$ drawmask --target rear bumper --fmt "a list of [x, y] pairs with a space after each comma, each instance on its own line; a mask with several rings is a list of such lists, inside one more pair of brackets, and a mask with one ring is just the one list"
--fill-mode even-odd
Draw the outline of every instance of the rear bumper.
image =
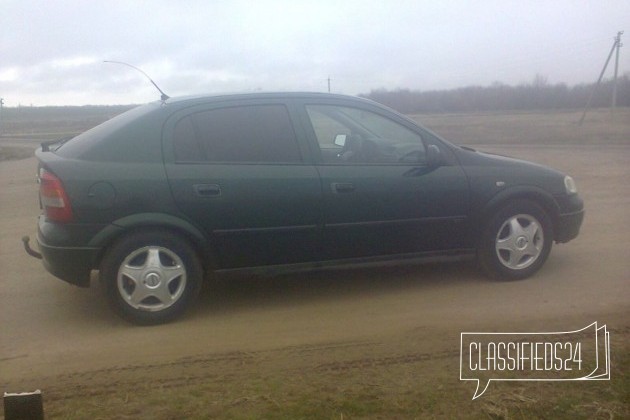
[[90, 283], [90, 273], [94, 266], [101, 248], [96, 248], [84, 246], [71, 246], [75, 241], [78, 242], [76, 236], [71, 234], [67, 226], [61, 225], [57, 225], [47, 222], [43, 216], [40, 216], [38, 227], [37, 241], [43, 264], [47, 271], [56, 277], [71, 284], [82, 287], [89, 287]]
[[555, 234], [555, 241], [558, 243], [565, 243], [577, 237], [584, 218], [584, 209], [573, 213], [561, 214], [558, 219], [557, 228]]
[[96, 259], [99, 250], [94, 248], [81, 248], [59, 247], [46, 245], [38, 234], [38, 243], [41, 254], [44, 267], [54, 276], [71, 284], [82, 287], [89, 287], [90, 283], [90, 273], [92, 269], [93, 263]]

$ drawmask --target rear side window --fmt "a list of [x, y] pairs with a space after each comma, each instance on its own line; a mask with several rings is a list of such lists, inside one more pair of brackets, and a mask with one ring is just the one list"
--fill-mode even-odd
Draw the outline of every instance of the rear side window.
[[177, 123], [174, 132], [174, 150], [177, 161], [237, 162], [266, 162], [293, 163], [302, 161], [295, 134], [286, 108], [281, 105], [257, 105], [223, 108], [197, 113], [184, 118]]

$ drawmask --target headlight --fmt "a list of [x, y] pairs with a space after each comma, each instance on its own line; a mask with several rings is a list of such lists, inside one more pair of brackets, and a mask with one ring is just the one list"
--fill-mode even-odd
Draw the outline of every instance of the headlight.
[[571, 195], [572, 194], [576, 194], [577, 192], [577, 187], [575, 182], [572, 177], [568, 176], [565, 176], [564, 181], [565, 189], [567, 194]]

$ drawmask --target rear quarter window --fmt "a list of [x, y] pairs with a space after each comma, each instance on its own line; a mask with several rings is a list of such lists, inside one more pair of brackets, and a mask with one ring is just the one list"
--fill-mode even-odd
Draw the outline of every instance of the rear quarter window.
[[138, 107], [118, 115], [111, 119], [93, 128], [82, 133], [66, 142], [54, 151], [58, 155], [67, 158], [75, 159], [84, 158], [94, 160], [99, 160], [99, 158], [108, 158], [105, 160], [127, 160], [132, 158], [131, 153], [125, 150], [125, 143], [133, 145], [133, 137], [125, 133], [128, 131], [137, 131], [130, 128], [132, 127], [141, 124], [143, 120], [160, 106], [153, 103]]

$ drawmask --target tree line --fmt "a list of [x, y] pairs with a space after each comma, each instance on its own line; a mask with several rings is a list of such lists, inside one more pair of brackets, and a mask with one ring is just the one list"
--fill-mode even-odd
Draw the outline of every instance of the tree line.
[[[507, 110], [581, 109], [585, 106], [596, 83], [577, 85], [570, 87], [563, 83], [550, 84], [544, 76], [536, 75], [531, 83], [511, 86], [496, 82], [489, 86], [472, 86], [448, 90], [435, 90], [425, 91], [405, 89], [397, 89], [393, 90], [379, 89], [360, 95], [395, 109], [404, 114], [423, 113], [499, 111]], [[611, 106], [613, 87], [613, 81], [605, 78], [595, 90], [591, 104], [593, 108]], [[630, 71], [617, 79], [617, 106], [624, 107], [630, 106]]]

